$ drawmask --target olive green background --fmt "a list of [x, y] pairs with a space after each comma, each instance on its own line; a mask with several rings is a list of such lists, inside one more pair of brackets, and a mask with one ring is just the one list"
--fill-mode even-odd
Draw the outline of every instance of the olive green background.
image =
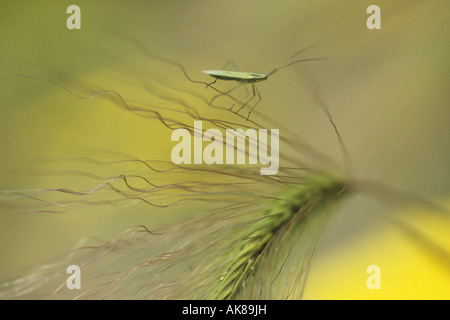
[[[121, 37], [134, 36], [154, 53], [181, 62], [194, 78], [210, 81], [200, 70], [221, 68], [227, 60], [232, 59], [240, 71], [268, 72], [300, 49], [316, 44], [305, 56], [330, 58], [325, 62], [297, 65], [284, 69], [258, 86], [264, 100], [258, 105], [258, 111], [279, 121], [340, 162], [342, 157], [334, 131], [321, 109], [313, 103], [312, 90], [319, 90], [322, 99], [327, 103], [349, 151], [354, 167], [354, 176], [380, 181], [390, 186], [444, 203], [448, 200], [450, 188], [449, 110], [449, 1], [415, 1], [236, 1], [57, 1], [33, 2], [20, 0], [0, 3], [0, 102], [0, 190], [67, 187], [83, 189], [89, 186], [70, 175], [44, 174], [52, 170], [82, 170], [49, 160], [60, 154], [61, 149], [72, 151], [81, 149], [115, 151], [141, 158], [169, 159], [171, 138], [159, 123], [145, 121], [101, 99], [82, 100], [47, 82], [14, 75], [20, 73], [52, 80], [83, 94], [109, 89], [132, 94], [142, 102], [148, 98], [133, 88], [134, 79], [145, 75], [145, 68], [150, 65], [167, 78], [182, 83], [186, 80], [178, 70], [153, 62]], [[313, 267], [305, 298], [449, 298], [449, 275], [434, 262], [417, 264], [425, 259], [422, 252], [385, 222], [379, 213], [397, 209], [358, 194], [340, 208], [338, 217], [324, 236], [323, 246]], [[108, 240], [130, 226], [144, 224], [153, 226], [178, 220], [181, 216], [200, 208], [195, 205], [158, 211], [139, 204], [131, 207], [96, 207], [60, 215], [40, 214], [18, 216], [0, 219], [0, 269], [9, 270], [32, 264], [45, 262], [69, 250], [83, 237], [92, 236]], [[365, 288], [365, 267], [378, 263], [382, 269], [383, 288], [376, 293]], [[366, 9], [371, 3], [381, 6], [382, 30], [368, 30]], [[76, 3], [81, 9], [81, 30], [68, 30], [66, 7]], [[2, 204], [1, 216], [9, 215], [10, 206]], [[448, 236], [444, 235], [439, 241], [449, 249]]]

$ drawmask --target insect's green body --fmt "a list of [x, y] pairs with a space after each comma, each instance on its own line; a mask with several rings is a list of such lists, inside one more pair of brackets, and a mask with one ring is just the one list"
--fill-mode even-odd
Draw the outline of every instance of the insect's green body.
[[259, 82], [267, 79], [269, 75], [265, 74], [260, 74], [249, 72], [228, 71], [226, 70], [205, 70], [201, 71], [219, 80], [234, 81], [246, 83], [250, 83]]
[[[249, 93], [247, 89], [247, 95], [242, 99], [238, 101], [239, 104], [243, 100], [245, 101], [241, 106], [237, 113], [243, 108], [248, 105], [256, 96], [258, 100], [252, 105], [250, 110], [247, 116], [247, 121], [251, 113], [256, 106], [261, 100], [261, 95], [256, 87], [255, 83], [262, 81], [267, 80], [269, 76], [284, 68], [293, 64], [301, 62], [319, 60], [324, 60], [321, 58], [308, 58], [294, 61], [284, 65], [284, 66], [276, 68], [265, 74], [261, 74], [249, 72], [241, 72], [237, 71], [232, 61], [228, 61], [224, 68], [230, 63], [234, 71], [222, 70], [203, 70], [202, 72], [211, 76], [215, 78], [215, 80], [207, 85], [208, 87], [215, 83], [218, 79], [228, 81], [235, 81], [239, 83], [239, 85], [225, 92], [222, 92], [214, 97], [211, 102], [220, 96], [227, 95], [234, 90], [248, 83], [252, 84], [252, 96], [246, 100], [244, 100], [248, 97]], [[294, 57], [308, 49], [309, 47], [302, 50], [293, 55], [290, 59]], [[233, 108], [234, 104], [230, 107], [230, 111]]]
[[[248, 114], [247, 121], [252, 111], [261, 100], [261, 96], [259, 92], [254, 83], [259, 82], [265, 80], [273, 73], [272, 71], [266, 74], [260, 74], [249, 72], [244, 72], [221, 70], [205, 70], [201, 71], [215, 78], [214, 82], [208, 84], [208, 86], [215, 83], [218, 79], [228, 81], [235, 81], [239, 83], [238, 87], [246, 84], [251, 82], [253, 95], [242, 105], [238, 112], [245, 106], [254, 98], [257, 96], [259, 99], [252, 107]], [[211, 102], [216, 98], [221, 95], [230, 93], [232, 91], [237, 88], [236, 87], [226, 92], [219, 94], [211, 100]], [[234, 64], [230, 61], [234, 70]], [[229, 109], [231, 110], [234, 105]]]

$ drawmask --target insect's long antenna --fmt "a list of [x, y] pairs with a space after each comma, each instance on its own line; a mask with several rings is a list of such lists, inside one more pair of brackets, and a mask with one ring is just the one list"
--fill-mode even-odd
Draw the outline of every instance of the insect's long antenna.
[[281, 67], [276, 68], [267, 73], [266, 75], [269, 76], [275, 73], [280, 70], [289, 66], [296, 63], [310, 61], [319, 61], [330, 60], [327, 58], [306, 58], [308, 59], [303, 59], [294, 61], [287, 64]]
[[288, 61], [295, 57], [296, 56], [316, 46], [317, 45], [313, 45], [309, 46], [299, 51], [290, 57], [289, 56]]
[[[324, 60], [328, 60], [328, 58], [310, 58], [306, 59], [303, 59], [290, 62], [280, 67], [275, 68], [266, 74], [268, 76], [269, 76], [282, 69], [296, 63], [309, 61]], [[290, 57], [289, 57], [288, 61], [302, 53], [314, 47], [315, 47], [315, 45], [311, 45], [311, 46], [305, 48], [299, 51]]]

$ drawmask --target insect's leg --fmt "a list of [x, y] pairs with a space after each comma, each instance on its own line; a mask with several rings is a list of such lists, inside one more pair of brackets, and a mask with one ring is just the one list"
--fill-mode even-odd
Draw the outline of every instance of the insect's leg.
[[[244, 86], [246, 92], [245, 96], [240, 99], [237, 103], [240, 104], [242, 104], [241, 101], [246, 99], [249, 95], [250, 94], [248, 89], [247, 86], [245, 86], [246, 83], [245, 82], [241, 84]], [[231, 111], [235, 104], [233, 104], [230, 108], [229, 110]]]
[[237, 89], [243, 85], [245, 83], [239, 83], [238, 85], [228, 90], [229, 91], [222, 92], [213, 97], [210, 101], [210, 104], [216, 99], [221, 96], [225, 95], [229, 95], [228, 94], [236, 89]]
[[262, 99], [262, 98], [258, 89], [255, 85], [254, 88], [259, 99], [252, 107], [249, 112], [247, 118], [247, 122], [248, 120], [250, 115], [253, 110], [256, 106]]
[[235, 66], [233, 62], [233, 60], [229, 59], [231, 60], [228, 60], [222, 69], [222, 70], [226, 70], [226, 68], [228, 65], [229, 64], [230, 64], [233, 70], [233, 71], [237, 71]]
[[[239, 109], [236, 113], [237, 113], [241, 110], [254, 98], [255, 98], [257, 90], [255, 85], [252, 81], [251, 85], [252, 83], [252, 97], [249, 98]], [[241, 102], [244, 98], [240, 100]]]

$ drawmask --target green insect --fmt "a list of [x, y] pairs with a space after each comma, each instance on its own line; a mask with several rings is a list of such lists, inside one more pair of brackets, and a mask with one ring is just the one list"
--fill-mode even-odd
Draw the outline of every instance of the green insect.
[[[203, 70], [202, 72], [215, 78], [215, 80], [207, 85], [207, 87], [213, 85], [217, 80], [234, 81], [238, 82], [238, 85], [227, 91], [221, 93], [212, 98], [211, 103], [220, 96], [226, 95], [246, 84], [250, 83], [252, 86], [252, 93], [251, 97], [247, 99], [249, 92], [246, 86], [245, 88], [247, 93], [243, 98], [238, 101], [239, 104], [242, 104], [237, 113], [250, 103], [256, 96], [258, 99], [251, 107], [246, 119], [248, 120], [251, 113], [260, 102], [262, 99], [261, 95], [255, 83], [266, 80], [272, 75], [278, 71], [284, 68], [296, 63], [309, 61], [328, 60], [325, 58], [308, 58], [290, 62], [280, 67], [274, 69], [267, 73], [260, 74], [251, 72], [241, 72], [237, 71], [232, 60], [228, 61], [223, 68], [224, 69], [231, 63], [232, 71], [227, 70]], [[292, 55], [288, 60], [288, 61], [307, 50], [312, 47], [308, 47]], [[231, 111], [234, 105], [234, 103], [230, 109]]]

